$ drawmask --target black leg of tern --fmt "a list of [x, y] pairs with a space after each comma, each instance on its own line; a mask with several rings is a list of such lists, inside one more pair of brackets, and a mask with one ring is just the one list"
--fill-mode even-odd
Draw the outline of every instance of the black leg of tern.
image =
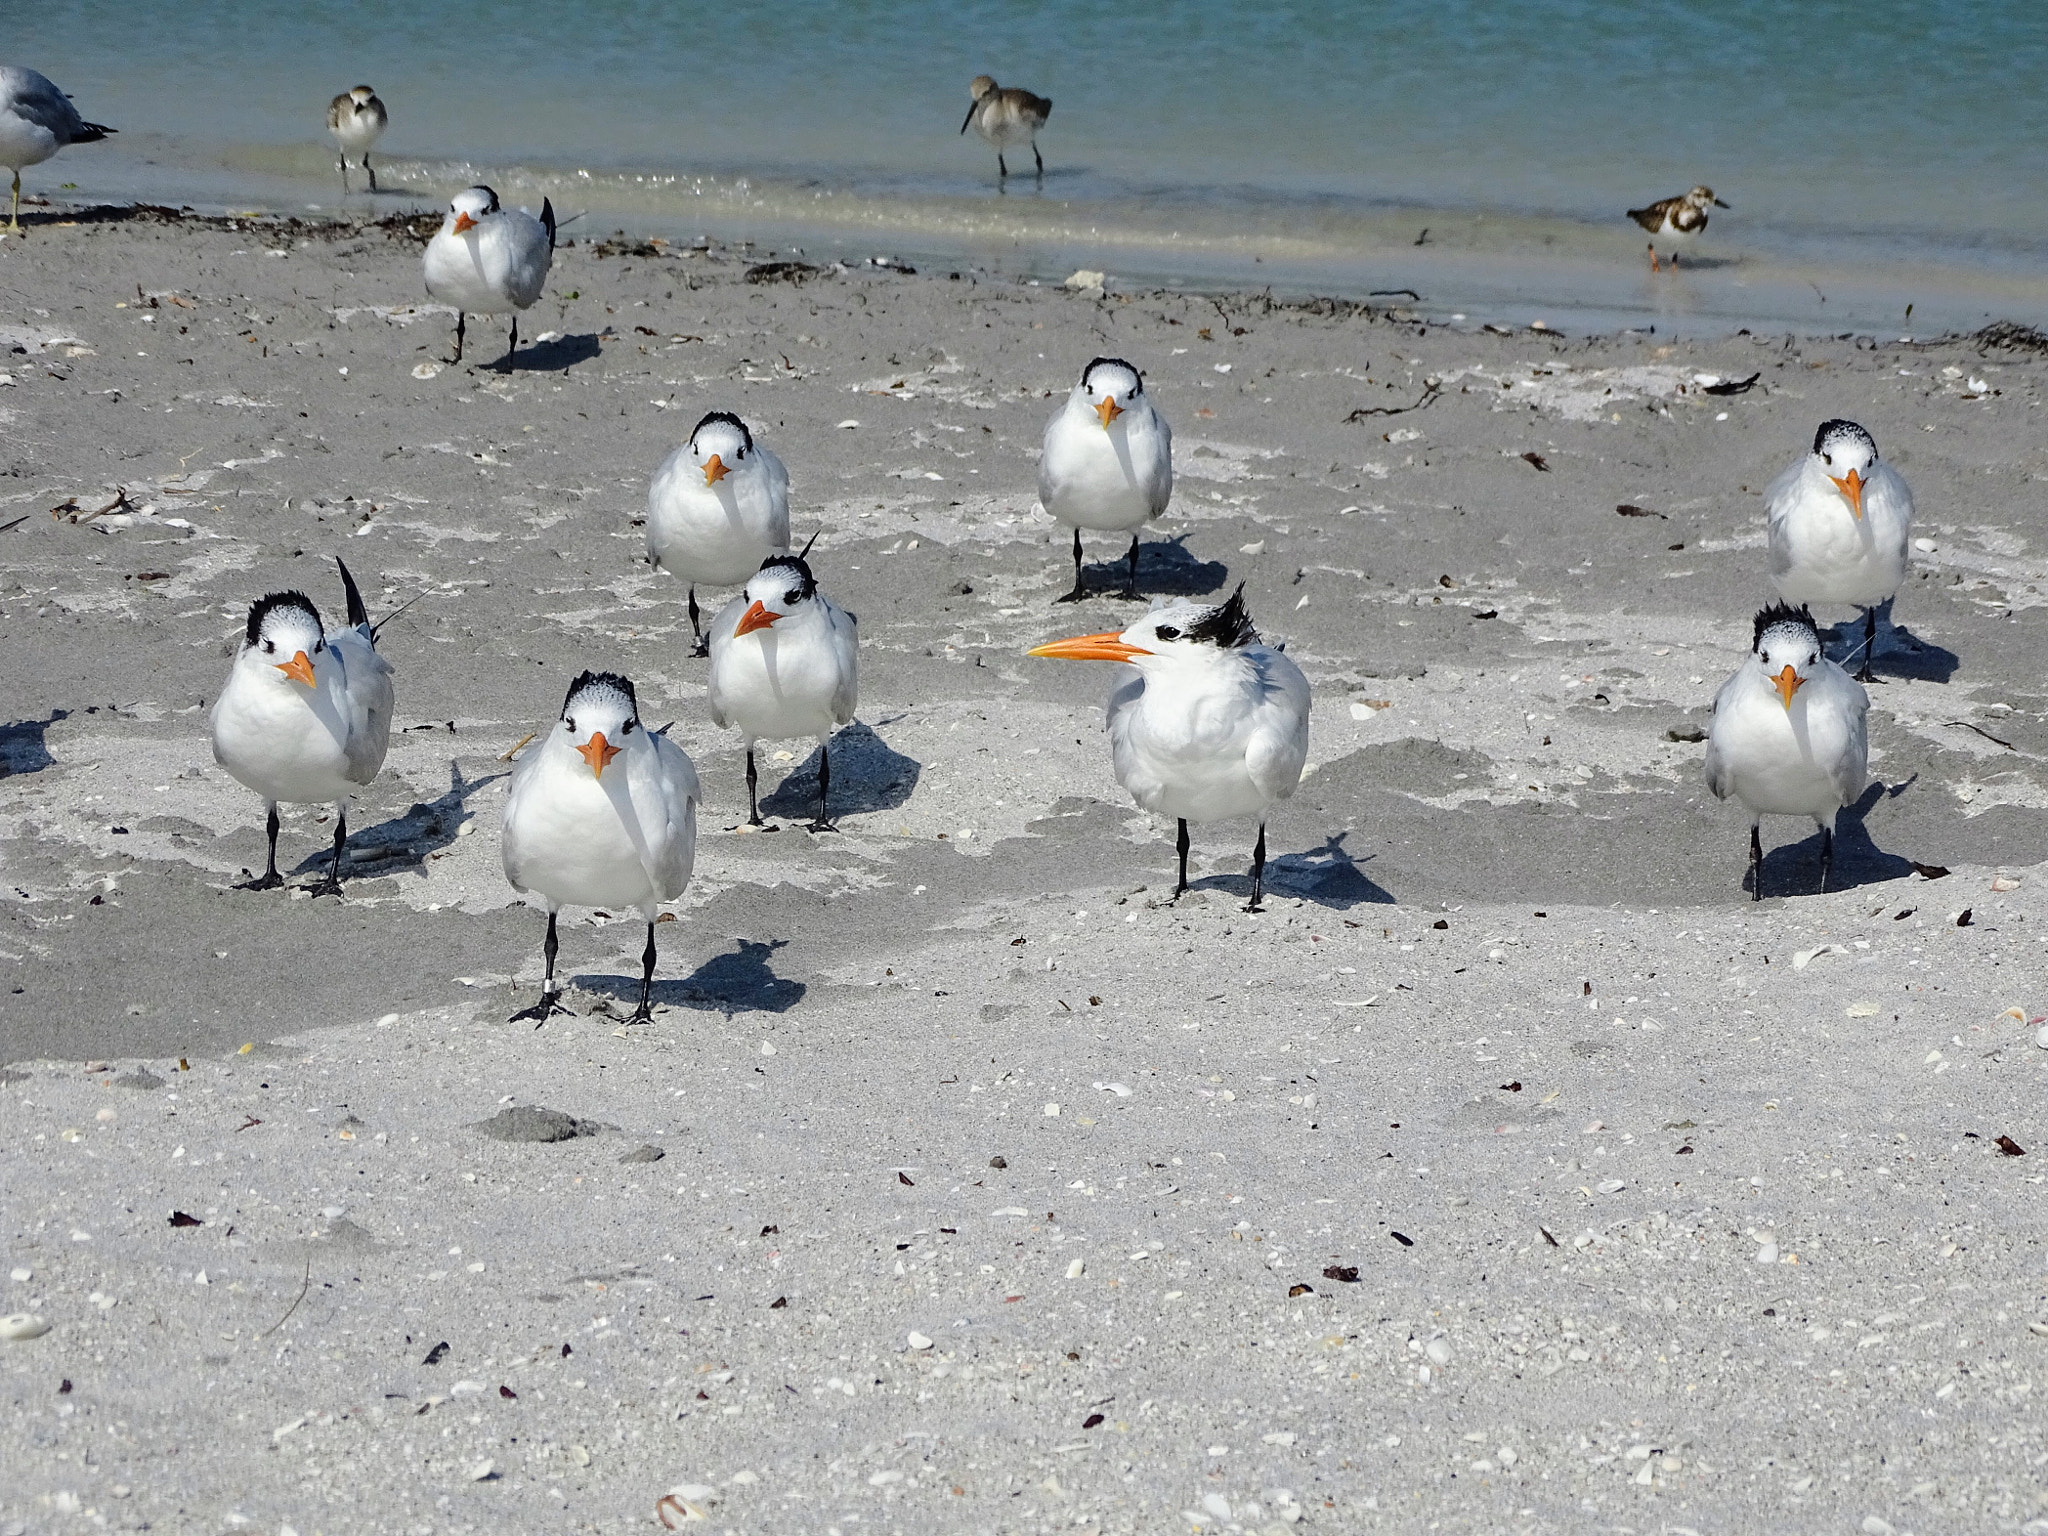
[[1862, 666], [1856, 675], [1856, 680], [1863, 683], [1869, 683], [1875, 680], [1871, 671], [1871, 662], [1874, 652], [1876, 633], [1875, 607], [1865, 609], [1865, 634], [1863, 650]]
[[455, 337], [455, 345], [454, 356], [450, 361], [451, 365], [461, 363], [464, 345], [466, 316], [464, 312], [458, 309]]
[[558, 946], [556, 914], [550, 912], [548, 917], [543, 950], [545, 966], [545, 977], [540, 1001], [533, 1007], [514, 1014], [508, 1022], [520, 1022], [533, 1019], [537, 1030], [554, 1011], [570, 1012], [554, 1003], [554, 977]]
[[1263, 873], [1266, 860], [1266, 834], [1265, 824], [1261, 822], [1252, 860], [1251, 879], [1251, 899], [1243, 910], [1248, 913], [1262, 913]]
[[1822, 834], [1820, 893], [1825, 894], [1828, 889], [1832, 866], [1834, 847], [1834, 836], [1831, 829], [1823, 827]]
[[1000, 150], [998, 157], [999, 163], [999, 179], [1006, 179], [1008, 174], [1006, 162]]
[[827, 804], [829, 785], [829, 747], [820, 743], [819, 801], [817, 818], [809, 825], [809, 830], [815, 833], [834, 830], [827, 819]]
[[702, 632], [700, 620], [700, 611], [693, 585], [688, 588], [688, 610], [693, 632], [694, 644], [690, 656], [695, 657], [708, 657], [708, 639]]
[[1187, 821], [1183, 818], [1178, 820], [1177, 843], [1178, 865], [1178, 880], [1172, 899], [1177, 900], [1188, 889], [1187, 868], [1190, 843]]
[[1139, 551], [1139, 537], [1134, 532], [1128, 554], [1127, 578], [1125, 586], [1120, 596], [1127, 599], [1137, 599], [1139, 595], [1136, 586]]
[[1074, 587], [1056, 601], [1061, 602], [1073, 602], [1085, 600], [1086, 593], [1082, 577], [1082, 566], [1083, 554], [1080, 528], [1076, 527], [1073, 536]]
[[638, 1008], [628, 1022], [647, 1022], [651, 1020], [651, 984], [656, 961], [655, 926], [651, 921], [647, 926], [647, 939], [642, 958], [643, 962], [642, 988]]
[[269, 805], [267, 818], [268, 854], [266, 872], [262, 876], [243, 883], [236, 888], [248, 890], [262, 890], [274, 888], [284, 883], [276, 868], [276, 848], [280, 822], [276, 803]]
[[1752, 885], [1752, 901], [1761, 901], [1761, 877], [1763, 862], [1759, 828], [1757, 824], [1753, 824], [1750, 843], [1750, 854]]
[[314, 897], [326, 895], [340, 896], [343, 892], [339, 872], [346, 836], [346, 812], [338, 809], [336, 831], [334, 836], [331, 863], [326, 878], [310, 890]]
[[515, 312], [511, 320], [508, 349], [502, 365], [502, 371], [508, 374], [513, 371], [513, 360], [517, 345], [518, 330], [517, 323], [517, 316]]
[[759, 812], [757, 791], [758, 779], [754, 748], [750, 744], [747, 749], [746, 766], [746, 777], [750, 804], [749, 825], [760, 826], [765, 824]]

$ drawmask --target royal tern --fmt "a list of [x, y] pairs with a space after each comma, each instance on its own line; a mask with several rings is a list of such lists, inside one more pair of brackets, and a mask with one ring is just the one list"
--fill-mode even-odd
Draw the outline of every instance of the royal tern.
[[788, 474], [781, 460], [765, 446], [757, 445], [746, 425], [736, 415], [716, 410], [700, 418], [689, 439], [664, 460], [650, 484], [646, 530], [649, 562], [686, 582], [696, 656], [708, 654], [695, 591], [696, 585], [731, 586], [748, 581], [767, 558], [789, 551]]
[[809, 830], [828, 831], [829, 736], [852, 719], [858, 703], [858, 641], [856, 619], [820, 592], [804, 555], [777, 555], [765, 560], [742, 592], [715, 616], [710, 628], [708, 694], [711, 717], [718, 726], [739, 728], [745, 739], [750, 825], [763, 825], [758, 806], [755, 742], [763, 739], [816, 738], [820, 753], [818, 813]]
[[1300, 669], [1280, 651], [1261, 643], [1245, 605], [1241, 585], [1225, 604], [1204, 606], [1184, 599], [1153, 610], [1124, 631], [1080, 636], [1034, 648], [1031, 656], [1120, 661], [1136, 670], [1110, 694], [1106, 715], [1117, 781], [1148, 811], [1176, 818], [1179, 873], [1174, 898], [1186, 891], [1190, 823], [1257, 815], [1260, 829], [1252, 857], [1250, 913], [1261, 910], [1267, 809], [1295, 792], [1307, 757], [1310, 688]]
[[330, 870], [312, 894], [341, 894], [339, 869], [347, 832], [344, 798], [375, 779], [386, 756], [393, 703], [392, 667], [375, 651], [375, 633], [349, 569], [337, 558], [345, 593], [348, 628], [326, 631], [313, 602], [298, 590], [266, 595], [253, 605], [229, 677], [210, 715], [214, 758], [232, 777], [264, 798], [267, 810], [268, 857], [266, 873], [242, 888], [265, 890], [282, 884], [276, 863], [280, 803], [333, 803], [336, 821]]
[[1096, 357], [1087, 366], [1066, 401], [1046, 426], [1039, 469], [1039, 498], [1047, 513], [1073, 529], [1074, 587], [1060, 601], [1083, 600], [1081, 529], [1132, 533], [1123, 597], [1135, 598], [1140, 528], [1165, 513], [1173, 488], [1171, 427], [1153, 406], [1138, 369], [1118, 358]]
[[517, 344], [517, 314], [538, 300], [551, 265], [557, 224], [550, 200], [545, 199], [538, 219], [524, 210], [503, 210], [494, 189], [478, 184], [454, 196], [440, 229], [429, 241], [423, 260], [425, 286], [431, 296], [456, 307], [455, 363], [462, 359], [466, 313], [511, 315], [510, 338], [503, 368], [510, 373]]
[[1865, 634], [1857, 680], [1868, 683], [1876, 636], [1876, 608], [1895, 594], [1905, 575], [1914, 508], [1912, 495], [1901, 474], [1879, 459], [1874, 438], [1857, 423], [1840, 419], [1823, 422], [1816, 433], [1813, 448], [1789, 466], [1765, 489], [1770, 575], [1786, 603], [1850, 604], [1864, 610]]
[[1738, 798], [1751, 813], [1750, 852], [1753, 900], [1761, 900], [1762, 850], [1758, 825], [1763, 814], [1810, 816], [1822, 832], [1820, 891], [1825, 892], [1831, 869], [1836, 811], [1858, 799], [1867, 779], [1866, 691], [1824, 653], [1809, 610], [1779, 604], [1756, 614], [1752, 653], [1719, 689], [1714, 703], [1704, 767], [1707, 786], [1719, 799]]
[[[1684, 194], [1659, 200], [1643, 208], [1628, 210], [1628, 216], [1653, 235], [1649, 245], [1649, 254], [1653, 272], [1660, 270], [1654, 236], [1662, 235], [1673, 241], [1689, 240], [1704, 232], [1708, 222], [1710, 207], [1730, 208], [1706, 186], [1696, 186]], [[1680, 264], [1675, 245], [1669, 258], [1674, 269]]]
[[1035, 134], [1043, 128], [1052, 109], [1053, 101], [1019, 88], [1001, 88], [991, 76], [979, 75], [970, 84], [972, 103], [960, 131], [963, 136], [971, 126], [998, 151], [999, 177], [1006, 179], [1008, 174], [1004, 148], [1027, 142], [1032, 149], [1039, 178], [1044, 174], [1043, 162], [1035, 143]]
[[658, 908], [683, 894], [693, 870], [699, 785], [692, 762], [679, 746], [640, 724], [633, 684], [621, 675], [583, 671], [571, 682], [557, 723], [517, 764], [503, 814], [501, 859], [512, 888], [548, 914], [544, 946], [546, 974], [539, 1004], [512, 1017], [543, 1022], [556, 1007], [557, 914], [564, 905], [635, 909], [647, 926], [640, 1000], [633, 1021], [650, 1019]]
[[70, 99], [47, 78], [34, 70], [17, 66], [0, 66], [0, 164], [12, 168], [13, 197], [9, 228], [18, 232], [22, 168], [45, 161], [69, 144], [97, 142], [118, 130], [82, 120]]
[[389, 125], [386, 107], [370, 86], [359, 85], [331, 99], [327, 114], [327, 126], [340, 151], [339, 168], [345, 193], [349, 191], [348, 178], [349, 157], [351, 153], [358, 155], [372, 192], [377, 191], [375, 173], [368, 159], [368, 152]]

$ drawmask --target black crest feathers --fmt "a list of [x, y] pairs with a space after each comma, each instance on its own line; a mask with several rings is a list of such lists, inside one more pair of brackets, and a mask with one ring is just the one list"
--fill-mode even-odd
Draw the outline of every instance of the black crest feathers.
[[1186, 630], [1186, 638], [1192, 641], [1213, 644], [1222, 649], [1238, 649], [1257, 643], [1259, 637], [1243, 599], [1243, 582], [1224, 604], [1207, 611], [1202, 618]]
[[252, 646], [258, 643], [266, 620], [272, 612], [283, 609], [297, 609], [302, 611], [317, 629], [322, 627], [317, 608], [307, 596], [294, 590], [268, 594], [257, 600], [251, 607], [246, 626], [246, 642]]
[[1081, 379], [1082, 386], [1087, 387], [1094, 372], [1099, 367], [1108, 366], [1126, 369], [1137, 381], [1137, 386], [1133, 393], [1143, 393], [1143, 375], [1136, 367], [1122, 358], [1099, 356], [1092, 359], [1084, 369]]
[[1816, 432], [1812, 451], [1817, 454], [1825, 452], [1827, 444], [1832, 440], [1845, 439], [1859, 441], [1865, 445], [1874, 458], [1877, 454], [1877, 446], [1871, 434], [1858, 423], [1844, 419], [1830, 419], [1822, 423]]
[[369, 624], [368, 616], [357, 584], [343, 561], [337, 555], [336, 562], [345, 590], [347, 621], [351, 627], [361, 627]]
[[762, 573], [772, 570], [786, 570], [791, 573], [797, 601], [808, 600], [815, 596], [817, 590], [815, 580], [806, 560], [799, 555], [785, 554], [766, 558], [759, 569]]
[[744, 450], [751, 453], [754, 446], [750, 433], [744, 422], [734, 414], [723, 411], [712, 411], [705, 414], [692, 430], [691, 439], [693, 443], [696, 437], [708, 425], [715, 423], [723, 423], [738, 431], [741, 436]]
[[575, 701], [582, 695], [611, 693], [623, 698], [633, 717], [637, 721], [637, 698], [633, 683], [624, 676], [610, 672], [594, 672], [586, 670], [577, 675], [568, 688], [561, 713], [566, 718]]
[[1757, 613], [1754, 621], [1753, 650], [1760, 652], [1762, 640], [1766, 633], [1780, 627], [1802, 628], [1811, 634], [1818, 645], [1818, 629], [1807, 605], [1794, 608], [1781, 602], [1767, 607]]

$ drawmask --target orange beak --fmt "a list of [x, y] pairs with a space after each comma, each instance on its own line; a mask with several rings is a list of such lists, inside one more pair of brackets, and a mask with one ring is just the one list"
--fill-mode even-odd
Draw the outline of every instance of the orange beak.
[[1788, 712], [1794, 694], [1803, 682], [1791, 665], [1787, 664], [1774, 680], [1784, 706]]
[[277, 665], [277, 669], [293, 680], [310, 688], [315, 686], [315, 673], [307, 653], [301, 650], [295, 653], [291, 661]]
[[576, 749], [585, 759], [591, 768], [594, 776], [600, 778], [605, 767], [621, 749], [608, 743], [600, 730], [593, 733], [589, 741]]
[[712, 486], [731, 472], [723, 463], [719, 455], [715, 454], [705, 463], [703, 470], [707, 487]]
[[1857, 470], [1852, 469], [1846, 477], [1829, 477], [1843, 495], [1849, 500], [1854, 516], [1860, 520], [1863, 514], [1862, 501], [1863, 482]]
[[1113, 396], [1105, 396], [1095, 407], [1102, 427], [1106, 430], [1117, 417], [1124, 413], [1123, 408], [1117, 405]]
[[477, 226], [477, 221], [466, 212], [459, 212], [453, 227], [453, 232], [459, 235]]
[[742, 616], [735, 629], [735, 638], [760, 630], [770, 628], [781, 616], [767, 610], [761, 601], [755, 600]]
[[1141, 648], [1122, 642], [1119, 632], [1108, 632], [1068, 638], [1034, 648], [1026, 654], [1034, 656], [1083, 660], [1095, 659], [1128, 662], [1139, 656], [1151, 654]]

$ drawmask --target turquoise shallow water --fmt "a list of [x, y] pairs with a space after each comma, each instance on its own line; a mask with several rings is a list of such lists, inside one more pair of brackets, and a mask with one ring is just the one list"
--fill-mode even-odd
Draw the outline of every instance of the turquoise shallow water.
[[[394, 118], [377, 158], [406, 201], [435, 198], [475, 177], [614, 225], [990, 263], [1054, 276], [1083, 263], [1123, 275], [1345, 291], [1413, 287], [1427, 309], [1577, 327], [1653, 322], [1683, 330], [1749, 320], [1815, 329], [1898, 328], [1915, 302], [1914, 329], [2048, 315], [2048, 8], [1996, 3], [1637, 4], [1534, 0], [1519, 5], [1187, 3], [1165, 6], [856, 3], [729, 7], [677, 3], [241, 5], [56, 4], [14, 16], [7, 57], [46, 71], [122, 137], [29, 174], [33, 187], [219, 206], [335, 207], [340, 196], [321, 134], [326, 98], [358, 80], [377, 86]], [[998, 187], [987, 147], [958, 133], [969, 78], [982, 70], [1053, 97], [1045, 179]], [[1625, 208], [1701, 180], [1735, 206], [1715, 215], [1695, 273], [1652, 284]]]

